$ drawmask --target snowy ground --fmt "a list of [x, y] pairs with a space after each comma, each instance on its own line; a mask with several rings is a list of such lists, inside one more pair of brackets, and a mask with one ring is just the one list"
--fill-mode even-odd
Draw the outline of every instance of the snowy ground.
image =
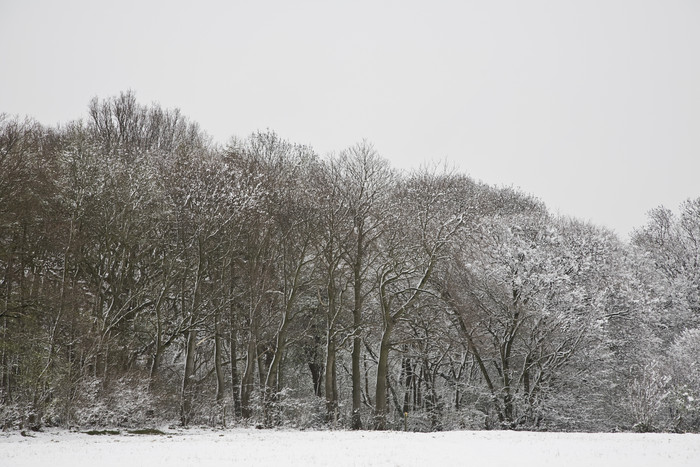
[[700, 435], [646, 434], [578, 434], [511, 432], [468, 432], [422, 433], [380, 432], [310, 432], [242, 429], [169, 431], [169, 436], [127, 434], [94, 436], [63, 431], [32, 433], [33, 437], [24, 437], [17, 433], [0, 433], [0, 466], [48, 466], [52, 467], [105, 466], [135, 467], [140, 466], [289, 466], [424, 466], [473, 465], [485, 467], [502, 466], [562, 466], [567, 467], [642, 466], [700, 466]]

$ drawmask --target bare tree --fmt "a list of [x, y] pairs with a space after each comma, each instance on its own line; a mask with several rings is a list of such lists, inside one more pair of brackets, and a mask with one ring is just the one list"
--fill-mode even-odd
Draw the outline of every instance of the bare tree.
[[377, 254], [376, 248], [379, 240], [385, 233], [385, 224], [391, 209], [389, 202], [396, 177], [386, 160], [382, 159], [369, 143], [362, 142], [344, 151], [340, 157], [339, 164], [342, 176], [341, 195], [352, 219], [351, 231], [346, 260], [352, 272], [352, 287], [353, 297], [352, 314], [353, 318], [352, 359], [352, 418], [351, 425], [353, 429], [362, 429], [361, 411], [362, 403], [362, 374], [361, 365], [363, 317], [365, 298], [374, 288], [376, 284], [371, 274]]

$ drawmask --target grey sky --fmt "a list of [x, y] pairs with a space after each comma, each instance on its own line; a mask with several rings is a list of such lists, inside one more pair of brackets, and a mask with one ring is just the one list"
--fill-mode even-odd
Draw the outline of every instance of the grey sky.
[[366, 137], [398, 168], [416, 167], [423, 161], [447, 158], [476, 178], [493, 184], [519, 186], [544, 200], [554, 210], [608, 226], [623, 235], [645, 222], [645, 212], [661, 203], [675, 209], [683, 199], [700, 196], [700, 2], [694, 0], [564, 1], [283, 1], [62, 1], [0, 0], [0, 112], [33, 116], [48, 125], [84, 117], [91, 96], [107, 97], [132, 88], [141, 102], [180, 108], [220, 142], [266, 127], [295, 142], [312, 144], [320, 154], [340, 150]]

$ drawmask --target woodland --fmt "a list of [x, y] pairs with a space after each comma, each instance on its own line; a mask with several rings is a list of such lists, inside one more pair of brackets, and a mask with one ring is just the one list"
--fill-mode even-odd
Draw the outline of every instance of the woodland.
[[71, 427], [236, 426], [427, 431], [471, 429], [700, 432], [700, 197], [670, 208], [657, 207], [625, 241], [605, 227], [551, 213], [538, 198], [514, 188], [489, 186], [439, 164], [407, 172], [396, 171], [366, 140], [328, 156], [264, 130], [220, 145], [178, 111], [139, 103], [132, 92], [90, 101], [84, 119], [49, 128], [30, 118], [0, 115], [0, 428], [37, 430], [49, 426]]

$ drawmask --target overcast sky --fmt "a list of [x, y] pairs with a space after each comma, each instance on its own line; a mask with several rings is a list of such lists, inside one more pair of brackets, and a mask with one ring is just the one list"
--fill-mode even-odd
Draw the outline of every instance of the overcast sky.
[[31, 116], [48, 125], [84, 117], [91, 96], [109, 97], [131, 88], [142, 103], [158, 102], [165, 107], [178, 107], [219, 142], [269, 128], [291, 141], [312, 145], [320, 154], [338, 151], [366, 137], [395, 167], [410, 168], [435, 159], [449, 160], [477, 179], [493, 184], [518, 186], [542, 199], [554, 211], [610, 227], [623, 236], [645, 222], [645, 212], [661, 203], [675, 210], [683, 199], [700, 197], [700, 2], [696, 0], [466, 1], [190, 1], [56, 1], [0, 0], [0, 112]]

